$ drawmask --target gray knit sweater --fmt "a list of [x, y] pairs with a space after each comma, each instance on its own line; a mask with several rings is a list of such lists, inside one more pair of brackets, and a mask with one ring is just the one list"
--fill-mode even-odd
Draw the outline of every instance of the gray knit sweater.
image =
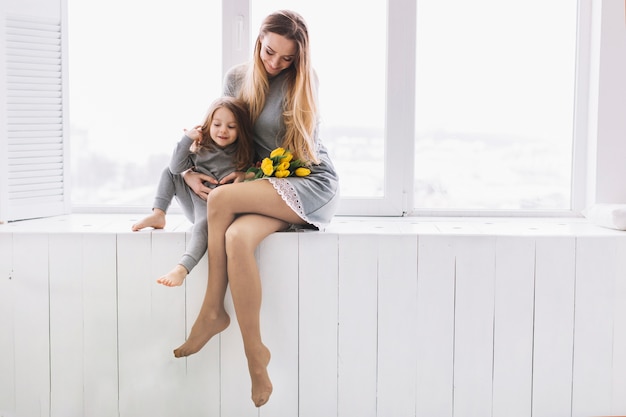
[[[320, 164], [311, 167], [311, 174], [305, 177], [269, 178], [274, 187], [288, 205], [307, 222], [316, 227], [322, 229], [329, 223], [337, 208], [339, 197], [339, 184], [337, 174], [325, 147], [318, 138], [316, 133], [316, 147]], [[282, 145], [285, 129], [283, 121], [283, 104], [286, 87], [286, 75], [282, 73], [270, 79], [270, 84], [264, 107], [253, 127], [253, 138], [257, 155], [261, 159], [268, 156], [272, 150]], [[236, 97], [240, 89], [248, 64], [244, 64], [231, 68], [225, 77], [224, 94]]]
[[[219, 181], [227, 175], [235, 171], [236, 167], [234, 161], [234, 156], [239, 143], [235, 142], [222, 149], [217, 147], [212, 151], [203, 148], [196, 153], [190, 152], [190, 147], [194, 140], [184, 135], [175, 147], [169, 166], [170, 171], [174, 174], [180, 174], [191, 168], [198, 172], [209, 175]], [[206, 182], [205, 185], [213, 189], [217, 185]]]

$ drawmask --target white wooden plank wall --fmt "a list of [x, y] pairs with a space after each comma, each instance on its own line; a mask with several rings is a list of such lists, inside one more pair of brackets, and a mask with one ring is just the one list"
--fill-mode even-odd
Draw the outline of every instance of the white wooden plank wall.
[[256, 252], [263, 281], [262, 323], [264, 340], [273, 353], [269, 371], [275, 390], [270, 402], [258, 411], [250, 400], [250, 385], [241, 339], [230, 299], [227, 303], [233, 324], [195, 356], [175, 360], [171, 350], [184, 341], [202, 302], [207, 272], [206, 257], [180, 288], [165, 288], [153, 281], [177, 262], [189, 236], [186, 232], [106, 233], [19, 233], [0, 233], [0, 417], [52, 416], [57, 417], [215, 416], [388, 417], [418, 416], [467, 417], [526, 417], [626, 415], [626, 236], [520, 236], [396, 233], [285, 233], [271, 235]]

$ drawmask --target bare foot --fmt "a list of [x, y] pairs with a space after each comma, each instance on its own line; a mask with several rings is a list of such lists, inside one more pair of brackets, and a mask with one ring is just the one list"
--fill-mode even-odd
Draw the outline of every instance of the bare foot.
[[155, 229], [164, 229], [166, 222], [166, 215], [164, 211], [154, 208], [153, 213], [136, 223], [132, 227], [132, 231], [138, 231], [144, 229], [142, 228], [151, 227]]
[[183, 265], [177, 264], [172, 270], [165, 275], [157, 279], [157, 283], [170, 287], [181, 286], [189, 272], [187, 270]]
[[185, 357], [197, 352], [215, 335], [226, 329], [230, 323], [230, 318], [226, 312], [224, 311], [215, 316], [204, 318], [199, 316], [193, 326], [190, 334], [186, 342], [178, 348], [174, 350], [174, 357]]
[[269, 349], [266, 346], [262, 345], [256, 352], [247, 353], [248, 361], [248, 366], [252, 384], [252, 400], [256, 407], [260, 407], [267, 403], [273, 390], [273, 387], [268, 374], [267, 369], [271, 356]]

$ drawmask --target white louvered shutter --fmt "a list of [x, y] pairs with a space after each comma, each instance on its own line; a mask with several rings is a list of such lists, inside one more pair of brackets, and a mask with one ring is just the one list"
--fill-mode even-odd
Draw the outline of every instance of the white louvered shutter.
[[6, 13], [3, 17], [3, 41], [0, 45], [2, 51], [4, 71], [0, 72], [3, 95], [3, 108], [2, 134], [0, 146], [0, 159], [2, 174], [0, 181], [0, 222], [63, 214], [70, 212], [67, 121], [67, 110], [66, 96], [67, 84], [64, 33], [61, 19], [28, 16]]

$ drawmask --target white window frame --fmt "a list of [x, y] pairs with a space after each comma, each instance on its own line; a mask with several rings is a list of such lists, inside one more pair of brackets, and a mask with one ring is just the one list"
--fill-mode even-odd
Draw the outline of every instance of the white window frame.
[[[623, 50], [615, 48], [615, 39], [619, 37], [618, 16], [624, 16], [621, 2], [593, 2], [589, 0], [579, 0], [576, 88], [576, 103], [574, 111], [574, 126], [571, 201], [571, 209], [534, 211], [514, 210], [499, 211], [479, 210], [412, 210], [415, 121], [416, 9], [418, 0], [387, 0], [387, 39], [385, 143], [384, 166], [384, 195], [378, 198], [342, 198], [338, 215], [424, 216], [578, 216], [585, 207], [597, 202], [626, 202], [626, 187], [620, 187], [615, 178], [626, 178], [626, 165], [615, 159], [615, 149], [623, 156], [626, 143], [615, 131], [625, 131], [622, 113], [611, 111], [612, 108], [624, 108], [626, 100], [613, 97], [616, 83], [624, 87], [626, 82], [623, 78], [624, 59], [619, 58]], [[224, 26], [224, 45], [245, 45], [235, 54], [225, 47], [224, 68], [250, 58], [249, 31], [250, 0], [223, 0]]]
[[[575, 125], [572, 182], [572, 210], [566, 213], [560, 212], [527, 213], [512, 211], [500, 212], [499, 215], [513, 217], [523, 215], [579, 215], [582, 209], [594, 203], [626, 203], [626, 166], [623, 162], [626, 151], [624, 136], [626, 129], [626, 77], [626, 40], [623, 36], [624, 24], [624, 2], [603, 2], [588, 0], [579, 0], [578, 46], [577, 57]], [[429, 212], [412, 212], [414, 125], [416, 0], [388, 0], [387, 15], [388, 24], [387, 89], [385, 128], [385, 190], [382, 198], [343, 198], [338, 215], [372, 215], [389, 216], [412, 215], [448, 215], [481, 216], [495, 214], [482, 211], [453, 212], [437, 211]], [[250, 0], [223, 0], [223, 61], [224, 69], [250, 58], [249, 32]], [[114, 211], [110, 208], [92, 207], [85, 211]], [[128, 207], [119, 207], [115, 211], [126, 212]], [[63, 95], [67, 98], [67, 85], [63, 86]], [[67, 56], [63, 56], [63, 65], [67, 67]], [[68, 14], [63, 12], [64, 24]]]
[[[573, 134], [570, 209], [566, 210], [492, 210], [482, 209], [478, 210], [449, 209], [419, 209], [409, 210], [409, 215], [418, 216], [492, 217], [570, 217], [581, 216], [581, 210], [598, 201], [592, 196], [596, 181], [595, 174], [595, 163], [592, 156], [596, 146], [591, 139], [594, 135], [589, 126], [590, 120], [597, 116], [597, 109], [591, 103], [593, 77], [598, 74], [593, 72], [591, 68], [599, 64], [598, 57], [593, 54], [600, 54], [600, 46], [597, 41], [592, 45], [593, 33], [601, 31], [600, 22], [592, 22], [592, 0], [578, 0], [576, 68], [575, 83], [575, 104], [573, 120]], [[616, 145], [612, 137], [602, 137], [602, 142], [610, 146]], [[601, 12], [594, 10], [594, 16]], [[626, 196], [621, 200], [626, 204]], [[411, 167], [415, 163], [411, 159]], [[407, 189], [412, 190], [413, 184]], [[610, 192], [616, 193], [617, 189]], [[607, 50], [606, 54], [612, 53]]]
[[585, 48], [581, 53], [588, 52], [589, 76], [587, 113], [589, 122], [585, 125], [587, 137], [584, 150], [578, 158], [586, 164], [586, 175], [578, 180], [586, 183], [587, 191], [583, 204], [587, 206], [596, 203], [609, 203], [626, 204], [626, 162], [626, 117], [626, 76], [626, 38], [624, 34], [626, 5], [620, 1], [603, 2], [588, 0], [581, 0], [581, 31], [588, 30], [588, 44], [584, 44]]

